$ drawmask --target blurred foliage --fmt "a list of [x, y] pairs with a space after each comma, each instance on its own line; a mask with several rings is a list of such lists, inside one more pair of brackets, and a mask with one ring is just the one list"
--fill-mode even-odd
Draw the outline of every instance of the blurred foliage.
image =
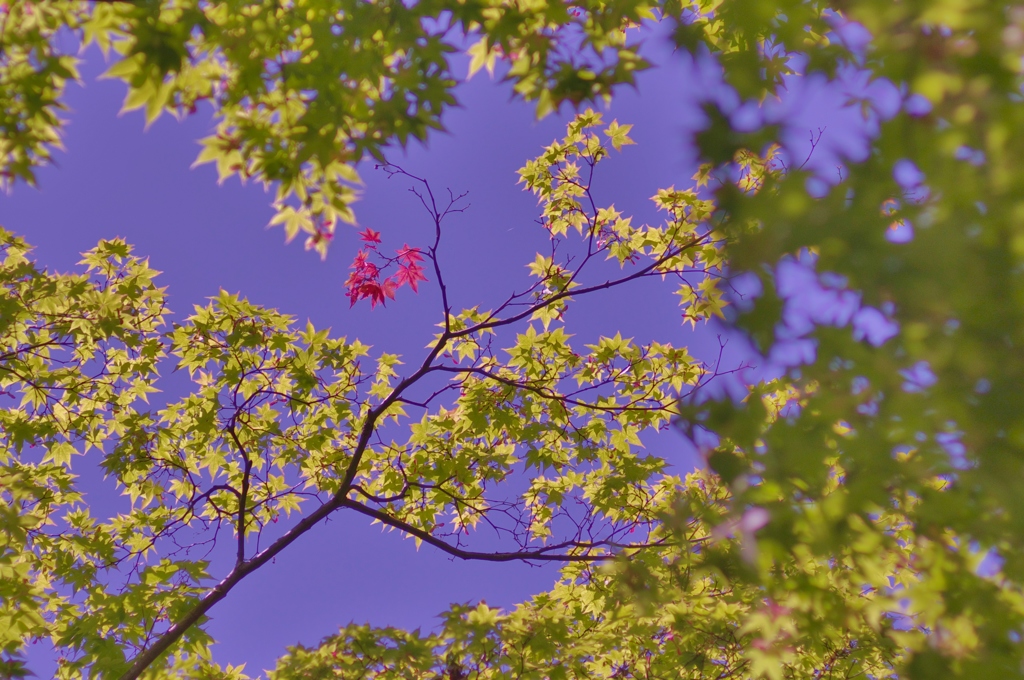
[[[646, 66], [631, 30], [644, 20], [670, 22], [677, 47], [716, 61], [740, 101], [760, 106], [796, 78], [858, 72], [864, 83], [890, 83], [899, 102], [889, 108], [864, 94], [849, 100], [878, 131], [864, 159], [843, 159], [838, 179], [793, 166], [773, 127], [738, 129], [730, 112], [709, 102], [706, 128], [694, 138], [704, 163], [691, 190], [663, 189], [654, 198], [668, 216], [664, 227], [638, 226], [591, 195], [589, 178], [598, 161], [628, 142], [628, 126], [607, 126], [589, 110], [520, 174], [537, 197], [553, 247], [528, 266], [535, 283], [494, 310], [450, 310], [439, 266], [432, 273], [442, 300], [441, 331], [421, 361], [404, 370], [398, 358], [293, 322], [289, 317], [226, 294], [165, 333], [163, 294], [147, 265], [114, 240], [85, 255], [86, 274], [56, 276], [30, 264], [25, 243], [5, 233], [0, 304], [0, 391], [14, 401], [1, 411], [0, 633], [5, 674], [22, 675], [24, 643], [48, 637], [61, 652], [60, 677], [245, 677], [211, 662], [203, 617], [234, 585], [332, 512], [351, 511], [466, 559], [558, 560], [566, 564], [556, 587], [507, 613], [481, 605], [453, 607], [430, 634], [350, 625], [314, 648], [292, 648], [272, 677], [1014, 678], [1023, 675], [1024, 497], [1014, 489], [1024, 475], [1024, 194], [1021, 69], [1024, 62], [1024, 10], [1011, 4], [965, 0], [424, 1], [266, 0], [262, 2], [182, 0], [90, 3], [7, 1], [0, 10], [0, 178], [28, 181], [59, 145], [61, 95], [75, 72], [78, 40], [114, 54], [109, 74], [128, 83], [127, 107], [186, 116], [206, 101], [219, 122], [197, 160], [277, 188], [277, 222], [323, 253], [338, 220], [350, 220], [359, 161], [438, 129], [456, 83], [450, 58], [465, 49], [471, 69], [497, 72], [541, 114], [609, 95]], [[612, 337], [579, 349], [563, 329], [572, 300], [641, 278], [666, 275], [692, 323], [718, 317], [746, 331], [765, 358], [800, 340], [812, 358], [752, 387], [743, 403], [701, 399], [711, 372], [679, 348]], [[77, 490], [71, 462], [94, 448], [133, 504], [128, 514], [93, 518]], [[706, 454], [709, 469], [680, 479], [638, 449], [639, 435], [675, 421]], [[835, 309], [809, 326], [784, 278], [795, 267], [811, 272]], [[157, 409], [145, 404], [165, 356], [191, 373], [194, 393]], [[191, 554], [221, 528], [233, 532], [239, 558], [217, 579]], [[508, 541], [507, 552], [476, 552], [471, 538], [486, 526]], [[435, 266], [445, 214], [422, 183], [438, 238], [423, 254]], [[759, 292], [742, 298], [723, 293], [732, 277], [759, 281]], [[269, 548], [253, 549], [265, 528], [275, 537]], [[514, 328], [514, 341], [501, 350], [491, 343]]]
[[190, 0], [102, 2], [8, 0], [0, 14], [0, 187], [17, 180], [33, 181], [35, 168], [51, 159], [52, 148], [59, 145], [61, 99], [67, 80], [77, 78], [78, 46], [96, 44], [115, 60], [106, 75], [129, 85], [124, 109], [143, 109], [149, 123], [165, 112], [178, 116], [194, 113], [201, 104], [212, 105], [217, 132], [203, 141], [197, 163], [215, 163], [221, 180], [234, 176], [274, 186], [276, 192], [274, 224], [283, 224], [288, 240], [306, 232], [309, 246], [325, 253], [338, 220], [352, 222], [351, 206], [360, 180], [354, 165], [368, 156], [382, 161], [386, 146], [424, 139], [429, 131], [442, 129], [441, 113], [456, 102], [452, 60], [471, 37], [475, 65], [502, 57], [505, 79], [544, 116], [567, 102], [575, 104], [610, 95], [614, 86], [634, 83], [636, 72], [647, 67], [634, 42], [627, 41], [626, 29], [653, 15], [654, 2], [582, 0], [572, 3], [436, 0], [409, 3], [398, 0]]
[[[808, 364], [789, 367], [782, 381], [791, 394], [779, 418], [765, 420], [763, 408], [752, 408], [765, 390], [756, 387], [745, 404], [688, 405], [684, 423], [705, 425], [722, 437], [710, 457], [730, 455], [736, 463], [730, 486], [738, 508], [765, 508], [771, 518], [758, 534], [757, 581], [768, 588], [785, 585], [780, 571], [795, 554], [826, 560], [854, 543], [897, 540], [908, 550], [915, 578], [891, 586], [925, 636], [898, 638], [907, 655], [892, 671], [904, 678], [1005, 678], [1022, 676], [1022, 586], [1024, 582], [1024, 501], [1015, 484], [1024, 474], [1024, 280], [1024, 175], [1019, 168], [1024, 142], [1021, 75], [1024, 52], [1024, 9], [1005, 3], [851, 0], [832, 3], [840, 43], [842, 21], [869, 31], [871, 40], [851, 49], [850, 66], [899, 89], [897, 107], [866, 100], [853, 102], [879, 130], [864, 160], [845, 159], [841, 180], [798, 171], [773, 173], [757, 192], [719, 191], [719, 199], [729, 212], [726, 257], [735, 276], [745, 271], [759, 279], [762, 295], [735, 318], [765, 354], [797, 339], [811, 341], [814, 356]], [[785, 266], [813, 267], [824, 295], [853, 294], [854, 308], [801, 328], [797, 303], [783, 282]], [[722, 59], [726, 77], [740, 92], [757, 70]], [[807, 21], [786, 8], [776, 35], [798, 34]], [[809, 67], [831, 60], [831, 51], [809, 43], [799, 49]], [[714, 17], [753, 12], [754, 2], [722, 2]], [[909, 530], [898, 533], [879, 519], [895, 509], [903, 513]], [[820, 610], [821, 625], [840, 625], [841, 613]], [[889, 340], [871, 329], [890, 325]], [[853, 564], [876, 558], [858, 554]]]

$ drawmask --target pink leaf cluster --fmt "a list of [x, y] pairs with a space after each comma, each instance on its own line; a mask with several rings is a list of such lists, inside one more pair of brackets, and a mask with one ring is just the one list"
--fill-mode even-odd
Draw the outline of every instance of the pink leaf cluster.
[[[381, 242], [380, 233], [368, 228], [360, 233], [361, 240], [366, 244], [357, 254], [350, 268], [352, 272], [346, 282], [347, 294], [352, 307], [361, 299], [369, 299], [373, 309], [378, 304], [384, 305], [387, 299], [395, 299], [395, 291], [402, 286], [408, 284], [414, 292], [418, 292], [418, 282], [427, 280], [422, 266], [423, 256], [421, 251], [406, 244], [398, 250], [395, 257], [389, 258], [381, 255], [377, 247]], [[397, 267], [397, 272], [387, 277], [381, 274], [393, 265]], [[370, 260], [372, 255], [381, 265]]]

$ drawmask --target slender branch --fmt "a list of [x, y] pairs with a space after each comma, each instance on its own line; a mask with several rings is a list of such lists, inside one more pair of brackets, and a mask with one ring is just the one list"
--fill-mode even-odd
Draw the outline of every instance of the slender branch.
[[491, 320], [457, 331], [450, 333], [452, 339], [494, 328], [502, 327], [522, 320], [564, 298], [572, 296], [579, 296], [612, 288], [648, 276], [662, 274], [656, 269], [677, 255], [700, 242], [703, 236], [693, 237], [690, 243], [672, 250], [648, 265], [627, 276], [608, 280], [603, 283], [580, 287], [571, 290], [567, 289], [555, 294], [543, 301], [529, 307], [525, 310], [509, 317]]
[[481, 552], [465, 550], [449, 544], [426, 531], [390, 516], [383, 512], [346, 498], [340, 506], [354, 510], [417, 538], [455, 557], [466, 560], [497, 562], [522, 561], [598, 562], [614, 559], [615, 555], [611, 553], [594, 554], [588, 553], [575, 554], [554, 552], [569, 547], [578, 547], [588, 550], [599, 548], [637, 549], [668, 545], [664, 542], [641, 544], [617, 544], [605, 541], [586, 543], [570, 541], [543, 547], [539, 549], [510, 552]]
[[437, 255], [442, 234], [442, 221], [448, 214], [465, 212], [469, 204], [456, 208], [455, 205], [466, 196], [467, 191], [457, 196], [449, 190], [449, 202], [444, 210], [439, 210], [435, 197], [428, 181], [409, 172], [400, 166], [390, 163], [383, 166], [383, 170], [388, 173], [389, 177], [398, 174], [405, 176], [424, 185], [429, 199], [429, 206], [425, 197], [414, 189], [410, 188], [411, 192], [416, 195], [434, 222], [435, 232], [434, 244], [428, 250], [439, 288], [444, 316], [444, 327], [446, 332], [450, 332], [450, 315], [451, 309], [448, 298], [447, 287], [444, 281]]
[[647, 396], [637, 398], [624, 405], [605, 406], [576, 399], [566, 394], [561, 394], [523, 382], [503, 377], [476, 366], [462, 367], [440, 366], [435, 370], [460, 375], [476, 375], [512, 387], [531, 392], [545, 399], [555, 401], [596, 411], [613, 413], [630, 412], [653, 412], [668, 411], [675, 413], [668, 407], [661, 405], [647, 407], [635, 405], [642, 402]]
[[130, 668], [121, 676], [121, 680], [136, 680], [161, 655], [180, 639], [189, 628], [199, 622], [213, 606], [226, 597], [233, 587], [249, 574], [257, 570], [338, 508], [342, 499], [335, 497], [301, 520], [267, 548], [249, 560], [235, 566], [230, 573], [201, 599], [197, 605], [157, 639], [155, 643], [140, 654], [134, 659]]
[[236, 566], [245, 562], [245, 538], [247, 502], [250, 483], [250, 479], [253, 463], [237, 435], [236, 426], [238, 413], [236, 412], [227, 430], [243, 458], [244, 468], [242, 479], [242, 487], [238, 495], [238, 515], [236, 527], [237, 537], [237, 545]]
[[0, 355], [0, 361], [5, 361], [25, 352], [28, 352], [45, 347], [56, 345], [64, 345], [65, 343], [54, 340], [49, 340], [51, 341], [42, 342], [17, 348], [6, 353]]

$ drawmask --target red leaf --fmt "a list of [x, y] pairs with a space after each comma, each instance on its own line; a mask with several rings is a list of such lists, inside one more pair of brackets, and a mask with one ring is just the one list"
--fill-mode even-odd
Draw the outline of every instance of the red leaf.
[[409, 284], [414, 292], [418, 292], [418, 282], [428, 280], [423, 273], [423, 268], [415, 264], [401, 265], [398, 272], [395, 276], [398, 285]]
[[373, 309], [379, 304], [384, 305], [388, 299], [394, 300], [398, 288], [408, 283], [414, 292], [418, 292], [418, 282], [427, 280], [423, 267], [417, 263], [423, 260], [422, 251], [406, 245], [397, 252], [396, 260], [391, 260], [385, 266], [386, 270], [392, 262], [398, 261], [398, 272], [381, 281], [382, 270], [369, 259], [371, 253], [379, 257], [374, 244], [380, 242], [379, 233], [366, 228], [361, 234], [362, 240], [370, 244], [358, 252], [350, 267], [350, 273], [345, 283], [350, 306], [363, 299], [369, 299]]
[[408, 244], [404, 244], [402, 249], [397, 251], [397, 258], [400, 263], [407, 266], [413, 266], [422, 261], [423, 257], [420, 250], [416, 248], [410, 248]]
[[361, 239], [365, 242], [376, 244], [381, 243], [380, 232], [375, 231], [369, 228], [367, 228], [359, 234]]

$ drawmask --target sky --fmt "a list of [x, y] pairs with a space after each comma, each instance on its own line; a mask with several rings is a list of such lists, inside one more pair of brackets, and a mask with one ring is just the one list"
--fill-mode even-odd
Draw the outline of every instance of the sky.
[[[104, 238], [123, 237], [160, 272], [159, 283], [168, 287], [169, 305], [179, 320], [222, 289], [374, 346], [374, 351], [396, 352], [416, 361], [440, 320], [438, 300], [428, 285], [418, 296], [405, 288], [384, 308], [371, 309], [365, 301], [351, 309], [343, 285], [363, 227], [382, 232], [384, 250], [426, 243], [433, 226], [404, 181], [363, 165], [364, 194], [355, 207], [359, 228], [340, 226], [326, 261], [302, 249], [301, 238], [286, 246], [281, 228], [269, 228], [271, 194], [233, 179], [218, 186], [213, 166], [190, 168], [199, 150], [196, 140], [211, 133], [214, 124], [204, 111], [181, 122], [165, 116], [146, 129], [141, 112], [118, 115], [125, 88], [120, 82], [96, 79], [105, 68], [100, 53], [86, 52], [82, 85], [69, 88], [66, 151], [38, 175], [38, 189], [20, 185], [0, 199], [0, 225], [27, 238], [40, 265], [58, 271], [76, 270], [80, 254]], [[294, 643], [311, 645], [349, 621], [427, 629], [450, 603], [482, 600], [506, 608], [552, 586], [557, 567], [459, 562], [356, 518], [337, 516], [311, 532], [246, 581], [212, 611], [208, 631], [218, 640], [213, 656], [219, 663], [244, 664], [255, 677]], [[564, 131], [570, 112], [536, 121], [531, 106], [510, 98], [510, 87], [480, 74], [456, 91], [462, 107], [448, 111], [443, 120], [449, 132], [432, 135], [426, 144], [395, 151], [388, 158], [442, 191], [468, 192], [469, 209], [446, 222], [441, 257], [454, 307], [489, 306], [528, 280], [525, 266], [547, 239], [536, 223], [536, 200], [516, 184], [516, 170]], [[671, 51], [662, 40], [650, 36], [647, 55], [659, 66], [639, 76], [639, 87], [620, 90], [604, 117], [632, 125], [635, 143], [601, 165], [595, 189], [601, 201], [643, 221], [660, 220], [648, 199], [661, 187], [690, 187], [696, 160], [687, 135], [701, 126], [700, 101], [716, 99], [753, 125], [764, 119], [781, 121], [793, 157], [806, 156], [809, 138], [823, 130], [813, 158], [825, 178], [844, 157], [859, 155], [872, 124], [843, 106], [843, 88], [866, 87], [865, 82], [829, 87], [819, 80], [793, 81], [785, 98], [760, 112], [730, 99], [711, 63]], [[641, 342], [656, 339], [690, 347], [691, 354], [710, 362], [718, 355], [720, 337], [726, 338], [725, 369], [750, 358], [742, 340], [717, 327], [684, 328], [671, 291], [652, 280], [573, 308], [570, 328], [583, 342], [618, 331]], [[99, 513], [115, 513], [127, 503], [97, 469], [95, 453], [75, 461], [87, 499]], [[701, 462], [679, 433], [670, 431], [644, 443], [683, 473]], [[32, 669], [41, 677], [49, 676], [52, 660], [42, 648], [29, 654]], [[169, 397], [181, 386], [173, 381], [165, 387]]]

